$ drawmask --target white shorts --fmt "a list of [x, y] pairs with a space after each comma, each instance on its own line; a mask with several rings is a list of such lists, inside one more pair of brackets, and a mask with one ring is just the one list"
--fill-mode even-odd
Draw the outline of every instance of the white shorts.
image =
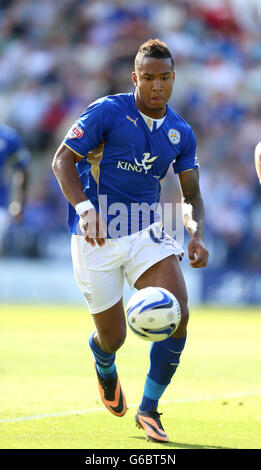
[[77, 283], [86, 301], [91, 314], [99, 313], [113, 306], [121, 299], [123, 292], [125, 278], [132, 289], [137, 280], [146, 270], [159, 261], [173, 254], [180, 260], [184, 253], [180, 245], [172, 238], [162, 231], [162, 224], [158, 222], [151, 225], [140, 233], [116, 239], [106, 239], [105, 245], [101, 247], [97, 246], [93, 247], [80, 235], [72, 235], [71, 242], [71, 247], [74, 275]]

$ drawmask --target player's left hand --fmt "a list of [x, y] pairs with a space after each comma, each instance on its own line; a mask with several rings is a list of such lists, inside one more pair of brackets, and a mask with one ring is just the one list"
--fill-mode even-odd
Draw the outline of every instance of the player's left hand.
[[190, 266], [194, 268], [199, 268], [207, 266], [209, 255], [209, 253], [205, 246], [203, 240], [199, 239], [191, 239], [188, 245], [188, 254], [190, 261]]

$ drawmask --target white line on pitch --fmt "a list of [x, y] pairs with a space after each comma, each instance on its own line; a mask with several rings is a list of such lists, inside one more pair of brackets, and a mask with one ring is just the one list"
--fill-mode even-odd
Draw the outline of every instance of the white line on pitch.
[[[45, 414], [39, 414], [35, 415], [12, 418], [0, 419], [0, 423], [17, 422], [21, 421], [34, 420], [46, 418], [59, 417], [76, 415], [81, 414], [86, 414], [106, 411], [106, 408], [98, 407], [93, 407], [87, 409], [58, 412]], [[205, 396], [185, 398], [178, 399], [170, 401], [166, 401], [162, 400], [160, 404], [165, 405], [179, 403], [186, 403], [204, 401], [208, 401], [218, 399], [222, 399], [237, 398], [251, 396], [256, 396], [261, 395], [261, 390], [253, 392], [243, 392], [231, 393], [223, 395]], [[137, 408], [139, 404], [130, 404], [127, 408]]]

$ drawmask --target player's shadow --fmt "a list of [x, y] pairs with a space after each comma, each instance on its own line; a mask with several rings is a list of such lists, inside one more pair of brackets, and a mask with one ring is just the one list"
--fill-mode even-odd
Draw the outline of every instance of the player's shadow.
[[[232, 449], [228, 447], [219, 446], [203, 445], [191, 444], [178, 442], [170, 441], [167, 443], [162, 443], [162, 448], [173, 448], [178, 449], [176, 448], [187, 449], [221, 449], [219, 450], [226, 449]], [[132, 438], [142, 440], [144, 440], [144, 437], [132, 436]], [[148, 445], [150, 444], [148, 441]], [[153, 442], [150, 443], [153, 444]]]

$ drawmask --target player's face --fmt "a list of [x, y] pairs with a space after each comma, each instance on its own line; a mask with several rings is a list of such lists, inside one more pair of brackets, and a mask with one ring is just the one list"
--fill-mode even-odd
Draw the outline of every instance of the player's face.
[[136, 104], [139, 110], [150, 117], [159, 118], [163, 117], [166, 112], [166, 104], [171, 96], [175, 75], [170, 59], [166, 58], [161, 59], [157, 58], [144, 57], [138, 69], [132, 73], [133, 82], [136, 88], [135, 97]]

